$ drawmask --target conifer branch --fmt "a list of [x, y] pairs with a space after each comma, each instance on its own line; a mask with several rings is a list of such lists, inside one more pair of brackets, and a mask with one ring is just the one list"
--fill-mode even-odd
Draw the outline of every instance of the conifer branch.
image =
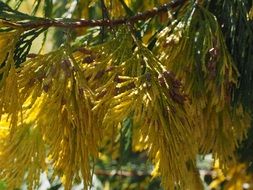
[[15, 24], [13, 25], [18, 26], [19, 26], [25, 29], [38, 28], [58, 27], [65, 28], [76, 28], [85, 27], [106, 26], [111, 26], [109, 27], [115, 26], [122, 25], [130, 23], [134, 23], [140, 21], [146, 20], [155, 16], [166, 12], [174, 9], [188, 1], [186, 0], [175, 0], [169, 3], [165, 4], [164, 4], [159, 7], [156, 7], [150, 10], [146, 11], [142, 13], [137, 13], [136, 15], [129, 17], [125, 17], [112, 20], [108, 19], [89, 20], [83, 19], [51, 19], [41, 18], [37, 20], [30, 21], [24, 22], [18, 22], [12, 23], [14, 22], [5, 21], [3, 22]]

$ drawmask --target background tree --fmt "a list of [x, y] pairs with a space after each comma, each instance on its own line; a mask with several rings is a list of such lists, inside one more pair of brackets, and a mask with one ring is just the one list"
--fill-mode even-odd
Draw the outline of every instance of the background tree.
[[[0, 137], [0, 177], [8, 189], [20, 188], [24, 181], [29, 189], [39, 189], [41, 173], [46, 172], [51, 182], [59, 178], [65, 189], [70, 189], [77, 183], [82, 181], [84, 188], [90, 188], [93, 174], [99, 175], [102, 182], [110, 177], [112, 182], [127, 180], [129, 182], [114, 186], [105, 182], [104, 188], [119, 189], [159, 189], [156, 183], [146, 184], [153, 177], [160, 177], [163, 189], [203, 189], [196, 163], [197, 155], [212, 154], [219, 169], [226, 171], [229, 178], [224, 176], [209, 185], [214, 188], [222, 182], [222, 188], [243, 189], [244, 181], [250, 186], [250, 174], [252, 162], [252, 133], [250, 127], [253, 88], [252, 77], [253, 43], [252, 22], [253, 12], [251, 0], [177, 0], [173, 1], [157, 0], [88, 0], [70, 1], [34, 0], [32, 10], [24, 12], [24, 7], [28, 1], [23, 0], [15, 1], [7, 0], [0, 3], [0, 62], [1, 66], [0, 97], [0, 114], [1, 118]], [[205, 180], [209, 183], [213, 180], [206, 176]], [[149, 158], [150, 164], [141, 164]], [[115, 171], [113, 176], [108, 169]]]

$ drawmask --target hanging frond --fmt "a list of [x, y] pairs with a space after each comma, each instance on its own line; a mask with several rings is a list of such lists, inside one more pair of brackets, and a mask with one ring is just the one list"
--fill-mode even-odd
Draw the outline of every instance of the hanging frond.
[[[253, 70], [251, 62], [252, 62], [253, 52], [251, 45], [253, 42], [253, 33], [252, 20], [248, 19], [248, 12], [250, 12], [249, 8], [253, 6], [251, 1], [243, 0], [233, 0], [232, 1], [226, 0], [222, 1], [210, 1], [208, 9], [217, 16], [217, 18], [222, 27], [222, 31], [228, 48], [235, 61], [235, 63], [240, 73], [239, 82], [238, 80], [239, 87], [236, 89], [234, 91], [235, 96], [232, 103], [237, 104], [242, 103], [244, 107], [250, 110], [252, 109], [252, 97], [253, 93], [252, 78], [252, 70]], [[235, 16], [229, 16], [231, 15], [237, 15]]]
[[[37, 125], [42, 127], [42, 131], [46, 142], [50, 147], [49, 154], [49, 158], [55, 168], [56, 174], [64, 176], [65, 182], [65, 186], [68, 190], [72, 185], [73, 177], [78, 177], [79, 167], [81, 170], [82, 176], [87, 187], [91, 173], [89, 161], [89, 156], [96, 157], [98, 152], [96, 146], [100, 140], [100, 134], [99, 129], [95, 122], [93, 114], [91, 111], [92, 92], [87, 88], [86, 80], [82, 75], [81, 69], [72, 57], [67, 55], [65, 51], [61, 50], [42, 57], [37, 57], [26, 62], [21, 70], [20, 77], [20, 82], [24, 88], [21, 93], [25, 97], [31, 96], [31, 107], [38, 97], [43, 96], [39, 107], [38, 116], [35, 121]], [[31, 78], [27, 77], [27, 73], [34, 73]], [[28, 89], [33, 89], [33, 92], [29, 91]], [[82, 151], [80, 155], [77, 150]]]
[[[240, 119], [238, 124], [234, 118], [241, 118], [233, 110], [242, 108], [231, 108], [231, 88], [235, 87], [239, 74], [227, 49], [218, 23], [215, 17], [203, 7], [197, 5], [192, 7], [191, 11], [179, 20], [174, 21], [171, 25], [167, 27], [159, 34], [157, 44], [157, 52], [163, 52], [159, 55], [160, 59], [169, 70], [173, 71], [178, 78], [182, 79], [185, 93], [188, 94], [191, 106], [188, 112], [195, 122], [195, 126], [196, 135], [199, 136], [200, 150], [203, 154], [211, 151], [221, 157], [221, 160], [230, 161], [238, 141], [242, 140], [241, 135], [237, 136], [236, 128], [240, 128], [244, 135], [249, 126], [250, 120], [248, 116]], [[240, 123], [244, 121], [246, 123]], [[228, 144], [230, 145], [228, 149]]]
[[[22, 123], [22, 117], [21, 106], [19, 99], [19, 95], [18, 93], [19, 89], [17, 79], [18, 78], [15, 66], [14, 59], [14, 51], [16, 43], [20, 34], [20, 32], [16, 30], [12, 30], [8, 29], [8, 30], [0, 33], [0, 46], [2, 47], [0, 51], [0, 63], [1, 67], [0, 72], [1, 79], [0, 86], [0, 118], [4, 115], [2, 114], [7, 114], [8, 116], [7, 120], [10, 122], [11, 133], [13, 133], [14, 132], [16, 127], [21, 120]], [[6, 29], [5, 26], [4, 29]]]
[[[93, 50], [87, 51], [88, 55], [83, 57], [85, 71], [90, 84], [96, 90], [98, 99], [93, 109], [98, 114], [98, 118], [102, 119], [101, 123], [105, 127], [104, 131], [117, 131], [119, 123], [133, 114], [134, 131], [139, 131], [139, 140], [134, 140], [143, 145], [143, 150], [147, 149], [151, 158], [158, 166], [159, 173], [162, 177], [165, 188], [173, 187], [175, 182], [181, 183], [185, 185], [188, 184], [182, 180], [185, 175], [190, 174], [186, 164], [190, 160], [194, 160], [196, 151], [196, 147], [194, 141], [191, 137], [191, 132], [190, 121], [185, 117], [186, 113], [184, 109], [185, 96], [180, 93], [180, 83], [171, 72], [166, 71], [164, 67], [147, 48], [138, 43], [133, 46], [133, 38], [123, 30], [123, 34], [121, 33], [113, 40]], [[179, 151], [183, 149], [188, 151], [181, 154]], [[112, 53], [106, 52], [111, 49], [115, 50]], [[96, 51], [100, 52], [97, 58]], [[170, 171], [178, 171], [172, 174]], [[159, 133], [159, 139], [156, 138]], [[103, 133], [108, 135], [108, 132]]]
[[[48, 161], [53, 165], [55, 174], [63, 177], [66, 189], [70, 189], [74, 178], [79, 176], [79, 168], [86, 187], [89, 185], [91, 174], [90, 161], [90, 157], [96, 157], [98, 153], [96, 146], [100, 140], [100, 134], [99, 129], [94, 119], [94, 115], [91, 111], [92, 107], [91, 103], [92, 99], [92, 93], [88, 88], [86, 82], [81, 73], [80, 67], [76, 64], [74, 59], [65, 52], [67, 51], [61, 50], [45, 55], [30, 59], [21, 65], [18, 70], [19, 74], [18, 78], [19, 92], [14, 92], [15, 95], [19, 94], [19, 100], [22, 106], [22, 111], [24, 118], [23, 124], [30, 123], [32, 127], [38, 128], [43, 139], [48, 147]], [[25, 174], [25, 169], [18, 173], [17, 183], [11, 180], [9, 186], [12, 187], [19, 187]], [[14, 152], [2, 155], [1, 162], [5, 161], [9, 155], [17, 159], [22, 159], [18, 152]], [[16, 130], [22, 129], [22, 125], [16, 129], [14, 134], [8, 138], [24, 141], [17, 136]], [[6, 173], [2, 175], [8, 176], [8, 165], [1, 165]], [[18, 171], [19, 165], [14, 162], [11, 167]], [[26, 168], [30, 168], [28, 160], [24, 160]], [[34, 184], [33, 182], [34, 178], [28, 178], [28, 183]], [[13, 151], [8, 143], [5, 149]], [[11, 114], [13, 110], [8, 110]], [[32, 147], [26, 147], [28, 150]], [[77, 150], [81, 151], [80, 155]]]

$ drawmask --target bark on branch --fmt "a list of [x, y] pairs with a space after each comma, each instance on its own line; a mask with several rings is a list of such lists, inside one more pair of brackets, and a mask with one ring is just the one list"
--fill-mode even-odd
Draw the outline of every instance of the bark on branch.
[[[188, 1], [186, 0], [175, 0], [171, 2], [160, 6], [161, 7], [156, 7], [150, 10], [146, 11], [142, 13], [137, 13], [136, 15], [129, 17], [125, 17], [112, 20], [107, 19], [93, 20], [89, 20], [81, 19], [77, 20], [73, 19], [46, 19], [42, 18], [36, 21], [20, 22], [13, 23], [16, 27], [19, 26], [25, 29], [36, 28], [45, 28], [52, 27], [71, 28], [89, 27], [102, 26], [111, 26], [109, 27], [115, 26], [122, 25], [130, 23], [134, 23], [140, 21], [146, 20], [155, 16], [166, 12], [174, 9]], [[8, 21], [4, 21], [8, 23], [10, 22]]]

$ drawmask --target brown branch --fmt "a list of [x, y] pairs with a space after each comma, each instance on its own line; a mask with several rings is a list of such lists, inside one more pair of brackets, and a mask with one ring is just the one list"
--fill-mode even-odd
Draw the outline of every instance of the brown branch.
[[18, 22], [14, 23], [16, 27], [18, 25], [21, 27], [25, 29], [36, 28], [59, 27], [64, 28], [76, 28], [85, 27], [106, 26], [116, 26], [130, 23], [134, 23], [140, 21], [146, 20], [160, 14], [167, 12], [168, 10], [172, 10], [188, 1], [186, 0], [175, 0], [171, 2], [144, 12], [143, 13], [139, 13], [133, 16], [129, 17], [125, 17], [112, 20], [107, 19], [93, 20], [88, 20], [82, 19], [78, 20], [60, 19], [48, 19], [40, 18], [42, 19], [36, 21], [22, 22]]

